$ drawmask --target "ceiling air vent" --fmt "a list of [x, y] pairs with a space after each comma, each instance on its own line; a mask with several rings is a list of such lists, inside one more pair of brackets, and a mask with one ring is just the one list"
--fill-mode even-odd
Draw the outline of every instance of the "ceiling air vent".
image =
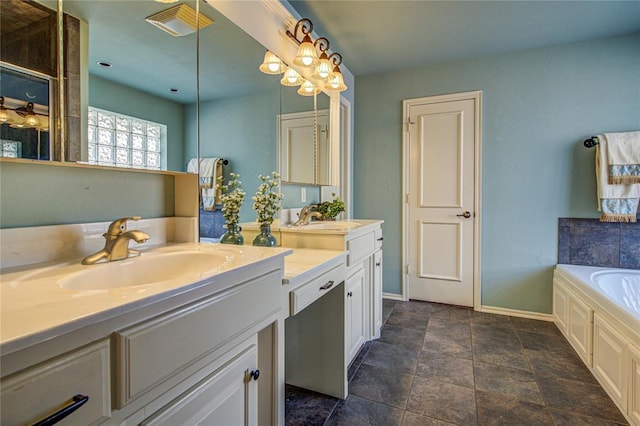
[[[174, 36], [182, 36], [194, 33], [196, 29], [196, 11], [186, 4], [180, 4], [150, 16], [144, 20]], [[213, 21], [205, 16], [201, 13], [199, 17], [199, 27], [201, 29], [213, 23]]]

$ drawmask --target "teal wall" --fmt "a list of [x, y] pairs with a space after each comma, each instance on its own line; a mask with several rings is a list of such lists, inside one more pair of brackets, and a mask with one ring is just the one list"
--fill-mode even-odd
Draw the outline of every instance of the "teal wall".
[[640, 130], [640, 32], [632, 35], [610, 38], [451, 63], [407, 69], [395, 72], [358, 77], [356, 83], [354, 166], [354, 197], [355, 217], [384, 219], [385, 245], [384, 292], [401, 293], [402, 155], [402, 100], [427, 96], [478, 90], [483, 90], [482, 187], [482, 305], [546, 313], [552, 312], [552, 270], [557, 260], [557, 222], [559, 217], [597, 217], [594, 169], [594, 150], [585, 148], [581, 142], [589, 136], [604, 132]]
[[119, 217], [138, 215], [147, 218], [174, 216], [174, 177], [169, 175], [73, 166], [63, 166], [49, 162], [18, 163], [0, 162], [0, 228], [6, 228], [109, 221]]
[[229, 98], [200, 103], [200, 157], [221, 157], [229, 161], [229, 165], [225, 169], [227, 174], [232, 171], [239, 174], [246, 194], [245, 202], [241, 210], [241, 221], [255, 221], [251, 198], [259, 185], [258, 175], [267, 175], [277, 168], [276, 134], [276, 118], [280, 109], [279, 87], [275, 85], [272, 89], [245, 96]]
[[175, 171], [186, 171], [185, 148], [185, 134], [184, 105], [127, 87], [93, 75], [89, 79], [89, 105], [95, 107], [167, 125], [167, 169]]

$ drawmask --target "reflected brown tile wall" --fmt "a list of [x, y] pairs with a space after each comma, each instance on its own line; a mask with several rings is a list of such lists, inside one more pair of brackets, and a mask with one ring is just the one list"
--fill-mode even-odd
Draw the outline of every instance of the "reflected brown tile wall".
[[601, 222], [596, 219], [559, 218], [558, 245], [558, 263], [593, 266], [634, 269], [640, 269], [640, 222], [634, 223], [617, 223]]
[[80, 20], [65, 14], [64, 19], [65, 35], [64, 33], [65, 47], [64, 51], [65, 87], [67, 139], [65, 152], [67, 161], [81, 161], [81, 118], [82, 110], [80, 88], [81, 65], [80, 62]]
[[19, 66], [52, 76], [56, 76], [56, 12], [32, 1], [14, 0], [1, 0], [0, 5], [0, 20], [1, 36], [0, 49], [2, 53], [2, 60]]

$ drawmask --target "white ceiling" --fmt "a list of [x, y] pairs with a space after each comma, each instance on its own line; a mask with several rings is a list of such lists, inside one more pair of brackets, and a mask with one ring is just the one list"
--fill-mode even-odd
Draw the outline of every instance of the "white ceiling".
[[347, 68], [356, 75], [371, 74], [420, 65], [455, 61], [470, 58], [612, 36], [640, 31], [640, 1], [438, 1], [416, 0], [412, 1], [348, 0], [289, 0], [290, 4], [303, 16], [311, 19], [317, 34], [329, 38], [332, 50], [342, 53]]

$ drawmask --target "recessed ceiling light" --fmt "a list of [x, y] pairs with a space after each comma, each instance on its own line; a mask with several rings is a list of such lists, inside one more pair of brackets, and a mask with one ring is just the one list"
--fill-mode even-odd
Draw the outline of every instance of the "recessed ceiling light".
[[112, 64], [107, 62], [101, 61], [100, 61], [96, 63], [105, 68], [111, 68], [112, 66]]
[[179, 92], [179, 89], [175, 88], [170, 88], [169, 91], [173, 93], [175, 93]]

